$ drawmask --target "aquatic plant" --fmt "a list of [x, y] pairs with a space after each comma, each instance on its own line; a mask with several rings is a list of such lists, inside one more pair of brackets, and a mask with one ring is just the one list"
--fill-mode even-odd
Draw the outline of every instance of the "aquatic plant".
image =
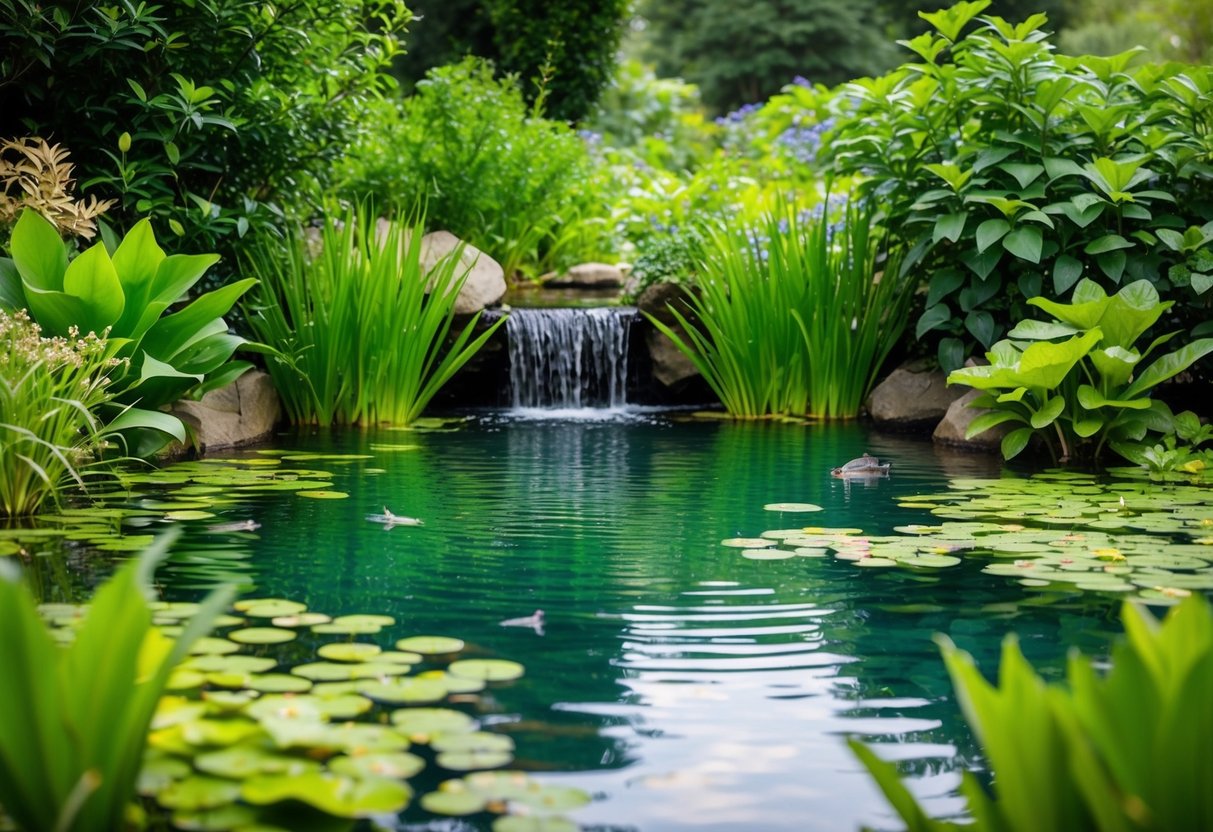
[[118, 361], [112, 356], [117, 345], [91, 334], [82, 337], [74, 330], [68, 330], [69, 337], [44, 338], [24, 310], [11, 315], [0, 309], [0, 516], [34, 514], [48, 498], [56, 496], [64, 480], [70, 478], [82, 486], [81, 470], [104, 443], [101, 426], [92, 413], [112, 397], [106, 376]]
[[885, 257], [874, 210], [849, 201], [835, 227], [826, 210], [804, 217], [785, 207], [770, 213], [757, 225], [727, 227], [712, 234], [700, 265], [697, 292], [686, 298], [698, 322], [671, 308], [686, 337], [650, 316], [651, 322], [691, 359], [733, 418], [755, 418], [777, 415], [853, 418], [903, 328], [910, 294], [896, 255]]
[[456, 299], [466, 277], [458, 249], [427, 269], [422, 260], [423, 222], [410, 226], [392, 222], [380, 232], [373, 211], [348, 209], [341, 221], [325, 221], [320, 231], [320, 252], [310, 254], [304, 234], [296, 232], [284, 247], [277, 244], [257, 246], [249, 258], [250, 269], [262, 279], [261, 293], [246, 307], [249, 323], [258, 337], [277, 351], [267, 364], [291, 422], [317, 425], [393, 423], [404, 426], [416, 420], [439, 389], [481, 348], [505, 319], [504, 315], [473, 338], [481, 313], [474, 314], [448, 345]]
[[1208, 749], [1213, 739], [1213, 713], [1207, 705], [1213, 696], [1213, 612], [1205, 598], [1194, 595], [1169, 612], [1161, 626], [1149, 613], [1128, 602], [1121, 609], [1127, 638], [1115, 647], [1107, 674], [1098, 671], [1094, 660], [1074, 653], [1068, 662], [1067, 687], [1046, 684], [1025, 659], [1013, 634], [1004, 641], [997, 686], [985, 680], [972, 658], [942, 635], [936, 637], [965, 715], [990, 762], [994, 781], [992, 794], [970, 773], [965, 771], [961, 788], [974, 822], [964, 825], [931, 819], [899, 779], [895, 765], [882, 761], [870, 747], [853, 740], [849, 743], [910, 830], [1077, 830], [1176, 830], [1209, 828], [1213, 823], [1213, 804], [1207, 787], [1213, 772]]
[[1174, 303], [1161, 301], [1155, 287], [1146, 280], [1134, 281], [1109, 297], [1097, 283], [1084, 279], [1079, 282], [1068, 305], [1036, 296], [1027, 302], [1052, 315], [1053, 321], [1022, 320], [986, 356], [990, 364], [954, 370], [947, 383], [960, 383], [986, 392], [969, 405], [992, 410], [974, 419], [965, 434], [972, 437], [1007, 421], [1023, 425], [1009, 432], [1002, 440], [1002, 454], [1009, 459], [1022, 452], [1034, 434], [1043, 439], [1056, 459], [1097, 460], [1106, 444], [1131, 460], [1133, 447], [1151, 430], [1167, 431], [1170, 411], [1154, 408], [1149, 392], [1213, 351], [1213, 338], [1199, 339], [1154, 359], [1148, 367], [1139, 367], [1154, 351], [1177, 333], [1162, 335], [1143, 348], [1136, 343]]
[[117, 346], [116, 357], [129, 359], [112, 368], [109, 377], [113, 405], [100, 413], [111, 431], [121, 433], [127, 453], [137, 456], [151, 455], [171, 439], [186, 441], [185, 429], [179, 419], [159, 410], [187, 394], [199, 395], [233, 381], [251, 366], [247, 361], [228, 361], [245, 340], [229, 333], [224, 317], [238, 298], [257, 281], [243, 279], [199, 296], [181, 309], [168, 314], [169, 307], [179, 302], [218, 259], [217, 255], [166, 255], [157, 243], [149, 220], [138, 221], [111, 254], [100, 241], [69, 262], [69, 250], [52, 224], [34, 211], [27, 208], [14, 226], [10, 247], [12, 260], [0, 259], [0, 308], [27, 309], [48, 335], [68, 337], [71, 332], [102, 334]]
[[[162, 537], [137, 560], [124, 565], [98, 592], [80, 619], [75, 610], [58, 621], [72, 627], [47, 630], [34, 601], [7, 562], [0, 562], [0, 698], [5, 718], [0, 721], [0, 805], [20, 830], [104, 831], [124, 828], [152, 718], [171, 671], [229, 601], [230, 595], [217, 591], [201, 605], [192, 605], [192, 618], [174, 640], [153, 625], [153, 613], [146, 596], [151, 572], [171, 543], [172, 535]], [[64, 611], [44, 608], [48, 614]]]

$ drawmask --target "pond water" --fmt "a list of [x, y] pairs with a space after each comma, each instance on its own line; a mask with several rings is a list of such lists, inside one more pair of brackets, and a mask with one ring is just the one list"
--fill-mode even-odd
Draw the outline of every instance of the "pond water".
[[[333, 471], [332, 488], [349, 494], [347, 499], [309, 500], [289, 492], [258, 495], [222, 512], [221, 520], [255, 519], [260, 529], [230, 535], [230, 541], [191, 525], [157, 575], [168, 598], [189, 599], [218, 576], [239, 576], [251, 595], [293, 598], [328, 613], [387, 613], [399, 625], [371, 639], [384, 645], [415, 632], [466, 638], [474, 652], [523, 662], [528, 674], [482, 701], [484, 723], [515, 738], [518, 763], [545, 781], [585, 788], [596, 800], [572, 816], [586, 829], [622, 830], [841, 830], [898, 826], [844, 742], [849, 735], [877, 744], [883, 757], [902, 761], [915, 789], [939, 815], [957, 814], [959, 771], [982, 765], [959, 714], [932, 635], [944, 631], [992, 672], [1003, 636], [1017, 632], [1028, 658], [1055, 678], [1071, 645], [1102, 656], [1119, 628], [1117, 601], [1103, 595], [1037, 595], [970, 562], [926, 574], [899, 569], [860, 569], [832, 558], [750, 559], [721, 540], [803, 525], [850, 527], [887, 535], [895, 525], [930, 521], [930, 514], [896, 507], [907, 496], [940, 491], [952, 476], [998, 476], [998, 465], [987, 458], [938, 453], [927, 443], [870, 434], [861, 426], [716, 423], [632, 413], [566, 420], [487, 414], [452, 432], [307, 433], [282, 435], [273, 447], [312, 453], [371, 453], [371, 460], [294, 463]], [[866, 451], [894, 460], [892, 477], [864, 483], [831, 479], [828, 469]], [[404, 828], [456, 830], [478, 828], [409, 809]], [[384, 510], [423, 519], [425, 525], [385, 527], [366, 518]], [[498, 623], [538, 610], [547, 614], [544, 632]], [[810, 502], [825, 511], [802, 515], [763, 510], [775, 502]]]

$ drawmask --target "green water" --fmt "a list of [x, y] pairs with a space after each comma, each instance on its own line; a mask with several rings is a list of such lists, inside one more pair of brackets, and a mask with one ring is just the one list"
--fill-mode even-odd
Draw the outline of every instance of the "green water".
[[[224, 536], [188, 528], [172, 561], [157, 573], [169, 597], [191, 597], [217, 574], [239, 575], [254, 585], [253, 594], [295, 598], [329, 614], [373, 612], [394, 615], [399, 625], [372, 639], [386, 646], [400, 636], [421, 632], [461, 636], [483, 654], [522, 661], [528, 676], [486, 699], [482, 720], [516, 739], [519, 766], [595, 794], [594, 803], [573, 815], [585, 828], [643, 830], [850, 830], [863, 823], [896, 826], [878, 794], [843, 743], [848, 734], [879, 744], [884, 757], [901, 760], [933, 812], [956, 814], [958, 771], [982, 765], [957, 710], [931, 635], [944, 631], [992, 670], [1003, 635], [1017, 631], [1029, 658], [1055, 677], [1070, 645], [1104, 655], [1116, 626], [1116, 603], [1102, 598], [1044, 604], [1012, 582], [981, 573], [979, 562], [924, 575], [898, 570], [863, 570], [825, 557], [753, 562], [720, 540], [802, 525], [852, 526], [877, 534], [930, 516], [895, 507], [900, 497], [936, 491], [951, 477], [997, 474], [987, 458], [937, 453], [929, 444], [868, 434], [862, 427], [678, 423], [657, 416], [619, 421], [549, 422], [485, 415], [458, 432], [286, 435], [275, 446], [313, 452], [373, 452], [374, 459], [344, 465], [305, 463], [334, 470], [333, 488], [350, 493], [346, 500], [306, 500], [288, 492], [254, 498], [221, 519], [256, 519], [260, 530]], [[894, 460], [893, 477], [864, 484], [830, 479], [828, 469], [866, 451]], [[384, 508], [425, 520], [423, 527], [385, 527], [366, 519]], [[461, 821], [436, 821], [413, 808], [404, 818], [408, 828], [465, 829]], [[778, 515], [762, 506], [785, 501], [820, 503], [823, 513]], [[498, 624], [538, 609], [546, 612], [545, 633]], [[375, 443], [421, 445], [416, 451], [366, 451]]]

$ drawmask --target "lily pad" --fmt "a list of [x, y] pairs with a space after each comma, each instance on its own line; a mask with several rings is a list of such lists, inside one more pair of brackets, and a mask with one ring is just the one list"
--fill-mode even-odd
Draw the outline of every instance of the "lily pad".
[[441, 708], [408, 708], [394, 711], [391, 716], [391, 721], [400, 732], [416, 742], [427, 743], [435, 736], [446, 734], [467, 733], [476, 730], [476, 721], [463, 712]]
[[494, 819], [491, 832], [579, 832], [580, 828], [578, 824], [567, 818], [556, 816], [518, 815], [508, 815]]
[[448, 688], [440, 682], [432, 679], [404, 678], [386, 682], [380, 681], [367, 681], [357, 687], [359, 693], [377, 702], [392, 704], [427, 704], [440, 701], [448, 695]]
[[456, 653], [464, 649], [465, 643], [461, 639], [442, 636], [413, 636], [396, 641], [396, 646], [398, 650], [425, 655], [443, 655]]
[[453, 675], [493, 682], [498, 681], [510, 681], [521, 677], [525, 671], [523, 665], [509, 660], [495, 659], [466, 659], [452, 662], [447, 670]]
[[764, 509], [768, 511], [795, 513], [802, 513], [822, 511], [823, 510], [821, 506], [809, 503], [785, 502], [780, 503], [771, 503], [764, 505]]
[[488, 801], [484, 797], [469, 790], [465, 787], [453, 788], [447, 788], [447, 783], [461, 781], [446, 781], [438, 791], [427, 793], [420, 798], [420, 804], [423, 809], [432, 813], [450, 816], [463, 816], [475, 814], [484, 810], [487, 806]]
[[266, 644], [279, 644], [294, 640], [298, 636], [295, 631], [288, 629], [265, 627], [252, 627], [233, 631], [228, 634], [228, 638], [236, 643], [257, 645]]
[[337, 643], [323, 645], [317, 649], [317, 654], [322, 658], [340, 662], [362, 662], [376, 656], [382, 652], [382, 648], [375, 644], [355, 642]]
[[722, 540], [720, 545], [736, 548], [744, 548], [748, 549], [769, 547], [776, 545], [776, 541], [771, 539], [761, 538], [749, 538], [739, 537]]
[[264, 776], [248, 780], [238, 787], [240, 796], [249, 803], [256, 805], [273, 804], [288, 800], [303, 802], [332, 816], [354, 819], [399, 812], [407, 806], [412, 794], [407, 785], [397, 780], [386, 778], [351, 778], [336, 774], [309, 773], [295, 776]]
[[364, 754], [339, 757], [330, 761], [329, 766], [332, 771], [352, 777], [385, 777], [399, 779], [409, 779], [424, 769], [426, 763], [419, 756], [406, 752], [383, 752], [385, 753]]
[[339, 491], [327, 490], [317, 490], [313, 491], [296, 491], [297, 496], [311, 499], [330, 500], [344, 499], [348, 497], [348, 493]]
[[225, 779], [197, 775], [178, 781], [172, 782], [156, 795], [157, 801], [163, 806], [170, 809], [191, 810], [213, 809], [233, 803], [240, 797], [241, 789], [239, 784]]

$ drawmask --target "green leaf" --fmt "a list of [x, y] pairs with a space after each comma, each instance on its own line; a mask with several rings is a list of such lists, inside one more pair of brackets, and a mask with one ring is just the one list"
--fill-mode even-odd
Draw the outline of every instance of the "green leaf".
[[907, 832], [931, 832], [941, 825], [933, 821], [901, 781], [896, 766], [880, 759], [871, 749], [854, 739], [848, 739], [847, 743], [852, 751], [869, 772], [894, 810], [899, 815], [906, 826]]
[[1063, 411], [1065, 406], [1065, 398], [1061, 395], [1055, 395], [1047, 401], [1044, 406], [1032, 413], [1030, 423], [1033, 428], [1039, 430], [1051, 425]]
[[995, 243], [1002, 239], [1011, 229], [1010, 223], [1003, 219], [990, 219], [981, 223], [976, 230], [976, 244], [978, 253], [983, 253]]
[[1117, 250], [1132, 248], [1134, 243], [1117, 234], [1107, 234], [1096, 239], [1087, 244], [1084, 248], [1084, 253], [1094, 255]]
[[1008, 334], [1008, 338], [1027, 340], [1051, 340], [1056, 338], [1069, 337], [1077, 334], [1078, 330], [1071, 325], [1062, 323], [1031, 320], [1022, 320]]
[[33, 288], [44, 292], [63, 291], [63, 276], [67, 266], [67, 250], [53, 225], [34, 210], [26, 207], [13, 228], [9, 246], [12, 258], [27, 287]]
[[143, 347], [148, 353], [166, 361], [170, 360], [206, 327], [229, 311], [236, 300], [258, 282], [255, 278], [247, 278], [227, 285], [199, 297], [181, 311], [162, 318], [152, 325], [143, 339]]
[[1213, 274], [1209, 274], [1197, 272], [1191, 273], [1191, 287], [1198, 296], [1203, 294], [1213, 287]]
[[1035, 263], [1039, 263], [1043, 245], [1043, 237], [1040, 229], [1032, 226], [1020, 226], [1006, 235], [1003, 239], [1004, 248], [1020, 259]]
[[1008, 460], [1013, 458], [1023, 451], [1033, 435], [1033, 429], [1025, 427], [1014, 430], [1007, 434], [1003, 439], [1001, 443], [1001, 451], [1004, 458]]
[[926, 303], [927, 308], [933, 307], [963, 284], [965, 280], [964, 275], [955, 269], [941, 269], [933, 274], [929, 282]]
[[84, 251], [69, 264], [64, 274], [63, 281], [65, 293], [80, 299], [87, 314], [85, 318], [74, 321], [81, 333], [94, 332], [100, 335], [118, 319], [124, 307], [124, 294], [113, 264], [103, 244], [99, 242]]
[[954, 243], [960, 238], [966, 223], [968, 214], [964, 213], [954, 213], [940, 216], [936, 221], [933, 232], [933, 242], [937, 242], [942, 239], [946, 239]]
[[1083, 269], [1082, 262], [1069, 255], [1059, 255], [1054, 262], [1053, 281], [1054, 290], [1057, 295], [1062, 295], [1071, 288], [1082, 275]]
[[10, 313], [22, 309], [27, 309], [28, 305], [19, 273], [14, 262], [7, 258], [0, 258], [0, 309]]
[[1133, 399], [1108, 399], [1091, 385], [1083, 384], [1077, 389], [1077, 397], [1080, 404], [1088, 410], [1095, 410], [1105, 407], [1111, 407], [1119, 409], [1145, 410], [1149, 408], [1151, 404], [1149, 398]]
[[1125, 398], [1135, 397], [1151, 389], [1158, 384], [1177, 375], [1205, 356], [1213, 352], [1213, 337], [1195, 341], [1156, 360], [1133, 381], [1120, 395]]
[[989, 347], [996, 336], [996, 327], [993, 317], [990, 313], [982, 311], [974, 311], [967, 314], [965, 320], [966, 329], [985, 347]]
[[1017, 182], [1021, 188], [1026, 188], [1040, 176], [1046, 170], [1042, 165], [1034, 164], [1010, 163], [1003, 163], [999, 167], [1013, 177]]
[[946, 304], [941, 303], [936, 305], [928, 307], [920, 317], [916, 325], [915, 334], [916, 339], [921, 339], [926, 333], [951, 320], [951, 312]]
[[1000, 424], [1010, 421], [1017, 421], [1022, 422], [1022, 417], [1012, 411], [1006, 410], [997, 410], [982, 414], [973, 419], [966, 429], [965, 438], [968, 439], [980, 434]]

